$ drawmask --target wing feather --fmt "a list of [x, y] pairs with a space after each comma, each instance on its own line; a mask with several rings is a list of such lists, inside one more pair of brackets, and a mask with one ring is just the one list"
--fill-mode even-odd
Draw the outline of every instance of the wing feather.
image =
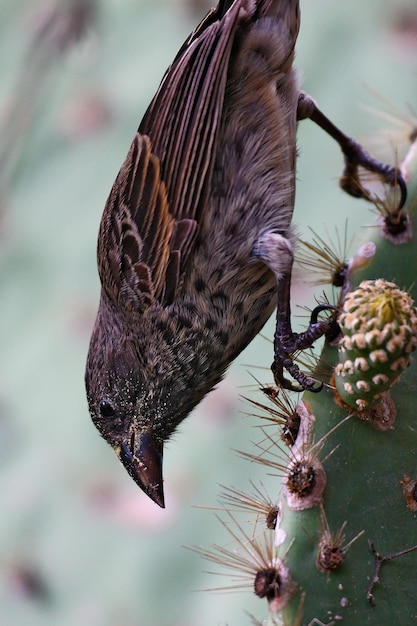
[[150, 136], [154, 150], [161, 160], [162, 177], [166, 185], [172, 214], [177, 218], [200, 219], [207, 202], [215, 155], [215, 147], [223, 104], [230, 58], [236, 30], [243, 18], [239, 19], [241, 8], [245, 3], [241, 0], [235, 2], [224, 15], [220, 10], [210, 13], [182, 48], [164, 78], [139, 127], [139, 132]]
[[157, 302], [165, 306], [175, 298], [181, 278], [181, 274], [192, 252], [198, 231], [198, 226], [208, 205], [208, 199], [231, 54], [237, 28], [249, 16], [241, 7], [254, 4], [247, 0], [227, 1], [220, 2], [218, 9], [211, 11], [184, 44], [166, 74], [141, 123], [112, 189], [104, 211], [99, 233], [98, 256], [99, 272], [104, 290], [113, 302], [139, 312]]
[[165, 183], [161, 180], [159, 160], [151, 152], [150, 138], [136, 134], [126, 159], [115, 181], [104, 211], [100, 228], [98, 250], [99, 273], [104, 288], [112, 301], [125, 304], [129, 308], [141, 311], [154, 302], [163, 298], [166, 274], [171, 252], [170, 243], [175, 225], [175, 220], [169, 211]]

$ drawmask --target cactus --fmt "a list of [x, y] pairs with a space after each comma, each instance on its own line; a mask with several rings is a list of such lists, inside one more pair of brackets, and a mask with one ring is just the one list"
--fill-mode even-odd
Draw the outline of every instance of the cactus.
[[[323, 424], [309, 443], [328, 476], [323, 496], [328, 523], [318, 508], [291, 512], [276, 510], [280, 481], [290, 460], [290, 448], [275, 461], [280, 468], [248, 465], [235, 458], [229, 447], [244, 447], [253, 433], [231, 393], [251, 379], [244, 377], [250, 363], [269, 367], [272, 347], [259, 337], [240, 360], [226, 386], [190, 419], [167, 455], [169, 504], [163, 515], [149, 507], [95, 434], [87, 417], [82, 380], [86, 349], [98, 295], [94, 245], [102, 207], [127, 142], [173, 54], [196, 20], [186, 23], [186, 2], [108, 1], [98, 4], [100, 20], [83, 43], [48, 75], [41, 108], [18, 145], [25, 147], [10, 185], [1, 197], [2, 205], [2, 383], [0, 403], [2, 522], [1, 526], [0, 583], [1, 624], [62, 625], [84, 623], [103, 626], [148, 624], [154, 626], [248, 624], [244, 608], [264, 619], [268, 601], [279, 580], [273, 574], [262, 600], [253, 593], [258, 567], [269, 570], [269, 560], [291, 578], [292, 600], [279, 616], [274, 610], [269, 619], [291, 626], [332, 622], [326, 612], [335, 606], [323, 598], [323, 608], [314, 605], [322, 586], [336, 588], [333, 577], [351, 567], [358, 555], [369, 559], [364, 578], [358, 578], [358, 593], [372, 624], [381, 624], [383, 593], [399, 575], [415, 581], [415, 554], [404, 555], [381, 566], [381, 584], [373, 589], [376, 606], [372, 611], [363, 595], [374, 572], [375, 559], [366, 542], [369, 537], [384, 556], [413, 545], [416, 477], [411, 451], [405, 457], [397, 508], [405, 503], [410, 520], [400, 535], [388, 522], [394, 505], [388, 497], [382, 514], [386, 544], [350, 514], [352, 496], [340, 494], [340, 514], [335, 521], [330, 514], [339, 473], [332, 470], [341, 450], [330, 451], [354, 428], [366, 434], [373, 426], [355, 418], [338, 425], [336, 405], [329, 399], [334, 435], [319, 443], [330, 427]], [[345, 130], [357, 137], [367, 131], [368, 117], [357, 116], [357, 101], [365, 97], [360, 85], [367, 82], [400, 101], [413, 101], [415, 59], [406, 20], [398, 24], [401, 6], [414, 11], [415, 1], [355, 0], [323, 12], [317, 2], [304, 2], [297, 59], [310, 91]], [[296, 224], [329, 221], [348, 212], [350, 224], [358, 219], [370, 223], [356, 203], [333, 192], [340, 163], [333, 145], [306, 122], [301, 125]], [[209, 513], [190, 507], [190, 503], [211, 502], [219, 480], [239, 487], [222, 495], [223, 506], [250, 523], [243, 534], [228, 522], [236, 537], [227, 547], [232, 552], [245, 546], [247, 594], [216, 595], [188, 591], [222, 584], [200, 571], [209, 568], [181, 545], [223, 543], [222, 530]], [[2, 44], [2, 112], [9, 111], [34, 9], [33, 1], [0, 3]], [[286, 442], [294, 441], [302, 407], [295, 410], [298, 396], [290, 396], [290, 406], [279, 408], [271, 397], [259, 401], [275, 411], [274, 420], [285, 421]], [[413, 437], [397, 401], [397, 420], [394, 431], [376, 434], [385, 459], [402, 435]], [[324, 562], [332, 542], [344, 551], [344, 565], [326, 575], [314, 566], [320, 546]], [[408, 290], [416, 280], [409, 262], [410, 276], [374, 270], [354, 280], [383, 277]], [[395, 401], [411, 379], [417, 356], [392, 392]], [[96, 95], [95, 121], [103, 126], [93, 126], [85, 96]], [[400, 268], [404, 252], [389, 247], [392, 268]], [[349, 460], [352, 465], [368, 451], [366, 442]], [[29, 92], [29, 106], [39, 102], [40, 80], [34, 93]], [[264, 515], [269, 526], [254, 523], [254, 513]], [[325, 392], [307, 400], [324, 404]], [[396, 623], [408, 624], [414, 620], [396, 615]], [[402, 603], [413, 607], [414, 591]], [[247, 472], [255, 483], [246, 490]], [[309, 563], [313, 592], [307, 587]], [[252, 370], [262, 381], [269, 374]], [[330, 549], [332, 563], [339, 551]], [[52, 5], [45, 0], [35, 10]], [[265, 430], [271, 438], [274, 426]], [[263, 396], [276, 390], [265, 388]], [[282, 394], [275, 401], [286, 403]]]
[[[291, 545], [287, 557], [287, 565], [300, 589], [283, 613], [284, 624], [293, 624], [301, 600], [303, 605], [303, 624], [341, 622], [346, 625], [410, 623], [416, 620], [415, 572], [417, 553], [412, 553], [417, 541], [415, 525], [416, 463], [417, 431], [414, 423], [417, 387], [417, 361], [409, 358], [416, 342], [416, 310], [411, 300], [417, 301], [415, 270], [417, 255], [416, 243], [410, 232], [416, 232], [417, 172], [417, 147], [414, 143], [401, 167], [408, 181], [408, 206], [411, 223], [400, 243], [393, 243], [382, 228], [374, 237], [376, 251], [371, 264], [351, 276], [353, 286], [361, 286], [346, 296], [343, 312], [340, 318], [343, 334], [339, 348], [325, 347], [321, 361], [327, 369], [335, 363], [334, 388], [328, 386], [318, 395], [307, 393], [303, 398], [314, 420], [314, 440], [325, 437], [325, 449], [333, 452], [324, 463], [327, 480], [322, 507], [303, 511], [292, 510], [284, 501], [281, 527]], [[382, 334], [391, 346], [403, 332], [408, 336], [401, 342], [404, 353], [382, 350]], [[379, 364], [367, 361], [369, 354], [380, 349], [385, 355]], [[346, 537], [357, 537], [346, 554]], [[412, 295], [405, 294], [389, 281], [394, 281]]]
[[[266, 386], [262, 390], [270, 403], [253, 402], [256, 408], [267, 408], [266, 419], [281, 430], [281, 436], [264, 429], [265, 438], [255, 453], [240, 453], [246, 458], [272, 468], [282, 477], [276, 502], [257, 488], [254, 497], [237, 490], [227, 490], [220, 501], [228, 517], [223, 523], [235, 542], [233, 549], [197, 550], [201, 555], [237, 573], [239, 584], [245, 579], [258, 597], [267, 599], [269, 612], [268, 626], [326, 626], [342, 622], [347, 625], [413, 623], [417, 614], [414, 571], [417, 560], [417, 538], [414, 515], [417, 509], [416, 427], [414, 423], [417, 382], [417, 361], [411, 357], [417, 343], [417, 291], [414, 268], [417, 257], [415, 238], [417, 219], [413, 210], [417, 203], [417, 146], [414, 142], [401, 167], [408, 184], [409, 197], [405, 209], [399, 213], [391, 191], [384, 200], [376, 199], [380, 225], [370, 243], [359, 245], [359, 251], [350, 262], [341, 261], [316, 235], [316, 243], [306, 245], [309, 251], [320, 255], [318, 265], [327, 269], [338, 286], [343, 284], [338, 320], [342, 334], [334, 346], [327, 345], [315, 370], [316, 376], [326, 383], [320, 394], [306, 392], [299, 403], [282, 390]], [[255, 531], [246, 529], [240, 515], [249, 511], [257, 514]]]

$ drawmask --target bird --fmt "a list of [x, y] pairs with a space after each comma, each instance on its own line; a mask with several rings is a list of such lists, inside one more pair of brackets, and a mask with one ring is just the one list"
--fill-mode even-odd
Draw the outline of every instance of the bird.
[[[300, 25], [299, 0], [220, 0], [185, 41], [166, 73], [141, 122], [107, 200], [99, 228], [97, 256], [101, 290], [98, 311], [89, 346], [85, 380], [90, 415], [101, 436], [110, 444], [132, 479], [158, 505], [164, 508], [163, 447], [180, 423], [222, 379], [229, 366], [259, 332], [277, 307], [273, 370], [276, 380], [291, 388], [293, 384], [282, 375], [286, 369], [303, 388], [315, 390], [314, 381], [298, 370], [291, 357], [294, 350], [311, 345], [328, 327], [328, 321], [314, 317], [306, 331], [297, 335], [291, 331], [289, 294], [295, 236], [292, 222], [295, 194], [297, 122], [309, 116], [338, 140], [349, 164], [350, 182], [355, 178], [357, 156], [361, 162], [368, 157], [357, 144], [339, 132], [300, 89], [300, 78], [294, 66], [294, 51]], [[394, 169], [382, 165], [377, 171], [393, 184]], [[360, 184], [351, 184], [350, 192], [360, 196]]]

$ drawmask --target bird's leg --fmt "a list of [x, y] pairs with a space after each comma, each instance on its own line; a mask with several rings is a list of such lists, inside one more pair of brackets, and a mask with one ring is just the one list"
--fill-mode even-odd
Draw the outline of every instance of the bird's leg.
[[[293, 359], [294, 352], [310, 348], [316, 340], [328, 332], [335, 323], [332, 318], [325, 320], [318, 320], [318, 315], [323, 310], [336, 308], [330, 305], [320, 305], [313, 310], [308, 328], [303, 332], [294, 334], [291, 324], [290, 292], [293, 261], [293, 253], [290, 241], [280, 233], [268, 231], [260, 236], [256, 242], [253, 251], [254, 256], [261, 259], [274, 273], [277, 283], [277, 293], [278, 297], [276, 323], [276, 329], [274, 337], [274, 361], [271, 367], [276, 383], [284, 388], [297, 391], [304, 390], [319, 391], [323, 385], [317, 385], [315, 380], [301, 372]], [[299, 387], [284, 377], [284, 369], [299, 383]]]
[[383, 181], [393, 187], [398, 185], [400, 192], [400, 199], [398, 211], [402, 208], [406, 200], [407, 190], [405, 182], [399, 169], [382, 163], [368, 154], [360, 144], [347, 136], [334, 125], [320, 110], [312, 99], [306, 94], [301, 92], [298, 99], [297, 116], [298, 120], [309, 118], [339, 143], [345, 160], [345, 167], [340, 182], [341, 188], [352, 196], [370, 200], [369, 193], [364, 189], [360, 180], [358, 168], [362, 167], [368, 171], [379, 175]]

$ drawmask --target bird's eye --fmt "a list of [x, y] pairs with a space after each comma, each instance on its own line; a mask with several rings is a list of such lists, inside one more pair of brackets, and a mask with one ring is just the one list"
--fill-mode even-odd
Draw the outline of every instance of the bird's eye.
[[99, 410], [102, 417], [107, 418], [114, 417], [115, 413], [115, 409], [109, 401], [105, 399], [104, 399], [100, 401], [99, 406]]

